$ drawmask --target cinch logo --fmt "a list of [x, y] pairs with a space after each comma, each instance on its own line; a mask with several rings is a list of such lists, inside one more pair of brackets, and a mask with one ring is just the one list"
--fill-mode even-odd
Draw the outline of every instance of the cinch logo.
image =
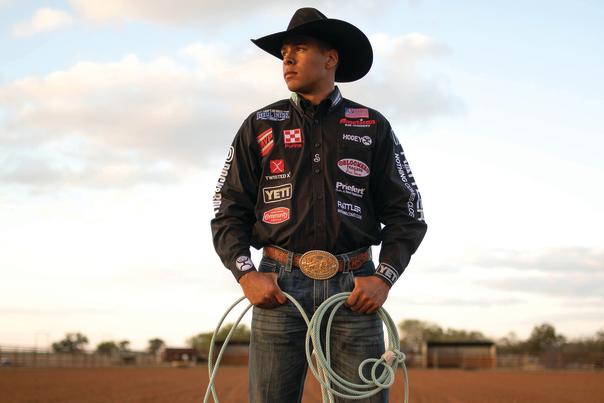
[[292, 184], [279, 185], [281, 186], [269, 187], [263, 188], [263, 195], [264, 203], [272, 203], [290, 199], [292, 198]]
[[352, 176], [359, 177], [366, 177], [370, 174], [370, 170], [368, 166], [364, 162], [354, 159], [342, 159], [337, 162], [338, 168], [347, 174]]
[[278, 159], [280, 160], [270, 160], [270, 170], [271, 174], [279, 174], [284, 173], [285, 168], [283, 159]]
[[268, 224], [279, 224], [289, 220], [290, 216], [290, 212], [289, 208], [285, 207], [277, 207], [263, 213], [262, 221]]

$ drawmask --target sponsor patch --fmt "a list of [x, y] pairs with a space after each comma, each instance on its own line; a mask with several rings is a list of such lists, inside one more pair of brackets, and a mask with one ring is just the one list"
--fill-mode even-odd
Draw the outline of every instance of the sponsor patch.
[[358, 187], [354, 185], [351, 185], [337, 181], [336, 184], [336, 188], [335, 188], [337, 192], [343, 193], [357, 197], [362, 198], [363, 198], [365, 190], [365, 188], [363, 187]]
[[234, 157], [234, 147], [231, 145], [228, 150], [228, 154], [222, 169], [217, 183], [215, 188], [215, 192], [212, 201], [215, 215], [219, 210], [221, 205], [222, 199], [221, 190], [224, 185], [227, 176], [231, 166], [231, 163]]
[[372, 119], [364, 120], [365, 119], [355, 120], [351, 120], [347, 118], [343, 118], [341, 119], [340, 119], [339, 123], [347, 127], [369, 127], [375, 124], [376, 120]]
[[271, 174], [280, 174], [284, 173], [285, 167], [284, 161], [283, 159], [279, 159], [277, 160], [270, 160], [270, 170]]
[[238, 256], [236, 260], [236, 267], [238, 270], [243, 272], [254, 269], [254, 265], [250, 257], [246, 256]]
[[350, 203], [345, 202], [337, 201], [337, 212], [341, 214], [361, 220], [362, 218], [362, 210], [360, 206]]
[[266, 180], [270, 181], [275, 180], [287, 179], [291, 178], [291, 171], [290, 171], [279, 174], [271, 175], [266, 175], [264, 176]]
[[266, 187], [262, 189], [263, 195], [264, 203], [273, 203], [285, 200], [292, 199], [292, 184], [286, 184], [284, 185], [277, 186], [271, 187]]
[[266, 156], [270, 152], [273, 147], [273, 135], [272, 128], [269, 128], [257, 136], [256, 139], [260, 148], [260, 152], [262, 157]]
[[257, 120], [281, 121], [289, 119], [289, 110], [281, 110], [270, 109], [257, 112], [256, 117]]
[[370, 136], [364, 135], [366, 136], [361, 136], [349, 134], [343, 134], [342, 139], [345, 140], [354, 142], [362, 144], [366, 146], [370, 146], [372, 143], [372, 139]]
[[368, 166], [363, 162], [359, 160], [347, 158], [348, 159], [342, 159], [337, 162], [338, 168], [347, 174], [352, 176], [359, 177], [366, 177], [370, 174], [370, 170]]
[[301, 148], [303, 144], [302, 132], [300, 128], [296, 128], [298, 129], [283, 130], [284, 144], [286, 148]]
[[279, 224], [289, 220], [290, 216], [290, 212], [289, 208], [285, 207], [277, 207], [267, 211], [263, 213], [262, 221], [268, 224]]
[[398, 273], [393, 267], [389, 265], [384, 263], [380, 263], [376, 269], [376, 274], [380, 275], [386, 279], [392, 284], [394, 284], [398, 278]]
[[348, 118], [369, 118], [369, 113], [367, 108], [345, 108], [345, 117]]

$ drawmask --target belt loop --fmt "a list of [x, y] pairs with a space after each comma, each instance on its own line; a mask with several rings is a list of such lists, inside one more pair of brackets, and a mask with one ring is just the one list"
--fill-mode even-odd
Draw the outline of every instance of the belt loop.
[[288, 256], [287, 258], [287, 262], [284, 269], [285, 269], [286, 272], [291, 272], [293, 263], [294, 254], [295, 253], [291, 251], [287, 251]]
[[350, 270], [350, 259], [347, 253], [342, 255], [342, 261], [343, 259], [344, 263], [343, 273], [348, 273]]

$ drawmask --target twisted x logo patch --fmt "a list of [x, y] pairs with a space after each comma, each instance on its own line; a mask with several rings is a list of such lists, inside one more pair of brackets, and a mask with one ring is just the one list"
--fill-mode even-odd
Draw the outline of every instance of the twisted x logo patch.
[[283, 159], [278, 159], [276, 160], [270, 160], [270, 170], [271, 174], [277, 174], [284, 173], [285, 168], [285, 164]]
[[285, 148], [301, 148], [303, 144], [303, 137], [301, 129], [297, 128], [298, 129], [283, 130], [283, 135]]

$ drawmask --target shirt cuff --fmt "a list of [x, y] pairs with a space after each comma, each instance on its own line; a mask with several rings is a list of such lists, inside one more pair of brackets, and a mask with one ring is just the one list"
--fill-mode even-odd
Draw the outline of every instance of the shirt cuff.
[[231, 271], [238, 283], [240, 279], [246, 274], [251, 271], [257, 271], [250, 257], [243, 255], [236, 258], [233, 265]]
[[392, 287], [399, 277], [399, 272], [392, 266], [388, 264], [384, 263], [380, 263], [376, 269], [375, 275], [384, 281]]

